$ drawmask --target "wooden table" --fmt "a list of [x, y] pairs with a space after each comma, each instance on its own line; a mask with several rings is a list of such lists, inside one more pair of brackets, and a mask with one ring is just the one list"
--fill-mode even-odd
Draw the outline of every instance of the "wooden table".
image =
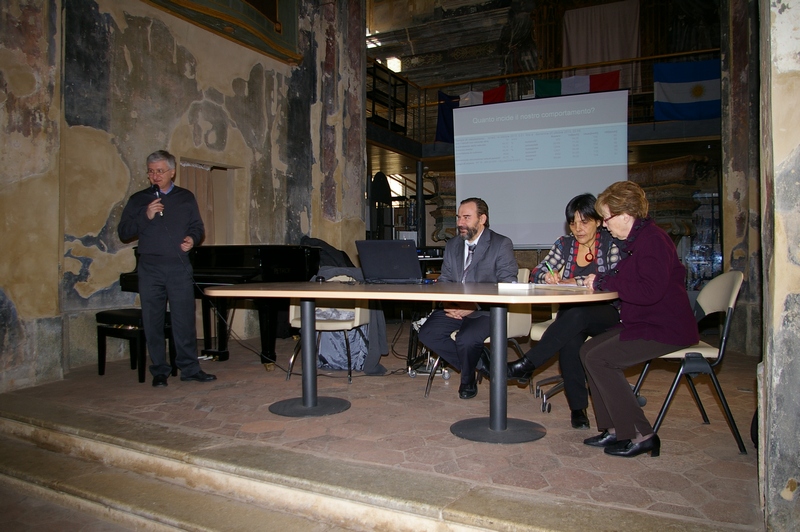
[[506, 365], [507, 351], [506, 320], [508, 303], [538, 304], [598, 302], [616, 299], [616, 292], [594, 292], [586, 290], [530, 288], [526, 290], [508, 289], [496, 284], [484, 283], [461, 284], [457, 283], [438, 283], [411, 285], [324, 283], [301, 282], [297, 283], [260, 283], [208, 288], [205, 293], [213, 297], [273, 298], [299, 298], [301, 310], [301, 341], [303, 370], [302, 381], [302, 397], [279, 401], [270, 406], [270, 411], [279, 415], [295, 417], [319, 416], [333, 414], [347, 410], [350, 406], [349, 401], [339, 398], [317, 396], [316, 368], [315, 336], [315, 307], [317, 299], [387, 300], [449, 302], [476, 302], [490, 307], [491, 337], [490, 409], [489, 417], [462, 420], [452, 425], [450, 430], [456, 435], [470, 440], [497, 443], [517, 443], [539, 439], [547, 432], [541, 425], [530, 421], [507, 418], [507, 384]]

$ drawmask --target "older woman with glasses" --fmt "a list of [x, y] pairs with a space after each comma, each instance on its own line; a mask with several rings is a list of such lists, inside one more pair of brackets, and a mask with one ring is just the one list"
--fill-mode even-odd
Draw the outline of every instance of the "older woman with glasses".
[[580, 356], [586, 371], [598, 428], [603, 432], [583, 441], [586, 445], [602, 447], [607, 455], [630, 457], [649, 452], [653, 457], [660, 454], [660, 441], [639, 404], [623, 372], [627, 368], [698, 342], [698, 330], [685, 287], [685, 268], [679, 261], [675, 246], [665, 231], [658, 227], [648, 215], [648, 202], [640, 186], [630, 181], [614, 183], [598, 196], [596, 208], [609, 232], [619, 241], [623, 258], [612, 271], [588, 276], [584, 283], [593, 289], [619, 292], [620, 325], [587, 341], [580, 350]]

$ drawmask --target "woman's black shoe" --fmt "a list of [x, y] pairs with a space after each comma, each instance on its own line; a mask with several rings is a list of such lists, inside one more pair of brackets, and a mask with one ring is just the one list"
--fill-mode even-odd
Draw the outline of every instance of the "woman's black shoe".
[[613, 445], [617, 443], [617, 439], [615, 434], [611, 434], [607, 430], [596, 436], [589, 438], [585, 439], [583, 443], [587, 445], [598, 447], [607, 447]]
[[585, 430], [590, 428], [590, 423], [585, 409], [580, 409], [576, 410], [571, 410], [571, 424], [573, 428]]
[[522, 384], [527, 384], [533, 372], [536, 368], [534, 364], [530, 360], [523, 356], [516, 361], [507, 363], [508, 368], [507, 373], [508, 380], [516, 380]]
[[613, 456], [632, 457], [645, 453], [650, 453], [652, 457], [657, 457], [660, 453], [660, 439], [655, 433], [652, 437], [639, 443], [635, 443], [630, 440], [622, 440], [613, 445], [607, 446], [604, 450], [605, 453]]

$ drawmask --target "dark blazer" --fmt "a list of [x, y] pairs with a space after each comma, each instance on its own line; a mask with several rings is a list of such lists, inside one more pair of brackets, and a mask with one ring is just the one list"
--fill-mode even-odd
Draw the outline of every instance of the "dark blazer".
[[[518, 266], [513, 251], [513, 246], [510, 239], [487, 228], [483, 232], [473, 253], [473, 262], [467, 274], [466, 282], [473, 283], [477, 282], [482, 283], [512, 282], [517, 280]], [[449, 239], [446, 245], [441, 273], [438, 282], [461, 282], [464, 267], [465, 253], [464, 240], [459, 237]]]

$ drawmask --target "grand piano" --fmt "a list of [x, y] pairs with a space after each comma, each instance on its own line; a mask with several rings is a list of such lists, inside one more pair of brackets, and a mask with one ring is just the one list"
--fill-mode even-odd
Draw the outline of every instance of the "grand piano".
[[[193, 267], [196, 297], [202, 301], [202, 311], [204, 344], [203, 355], [211, 356], [215, 360], [223, 361], [229, 359], [227, 319], [231, 301], [225, 298], [212, 298], [204, 294], [203, 290], [208, 287], [260, 282], [294, 282], [310, 280], [318, 271], [320, 258], [320, 248], [311, 246], [289, 245], [210, 245], [193, 248], [188, 255]], [[272, 369], [276, 360], [275, 351], [278, 310], [288, 307], [288, 300], [258, 298], [254, 300], [258, 310], [261, 339], [261, 361], [268, 371]], [[135, 247], [136, 266], [134, 270], [120, 275], [121, 291], [138, 292], [138, 251]], [[216, 315], [216, 349], [213, 345], [211, 324]]]

